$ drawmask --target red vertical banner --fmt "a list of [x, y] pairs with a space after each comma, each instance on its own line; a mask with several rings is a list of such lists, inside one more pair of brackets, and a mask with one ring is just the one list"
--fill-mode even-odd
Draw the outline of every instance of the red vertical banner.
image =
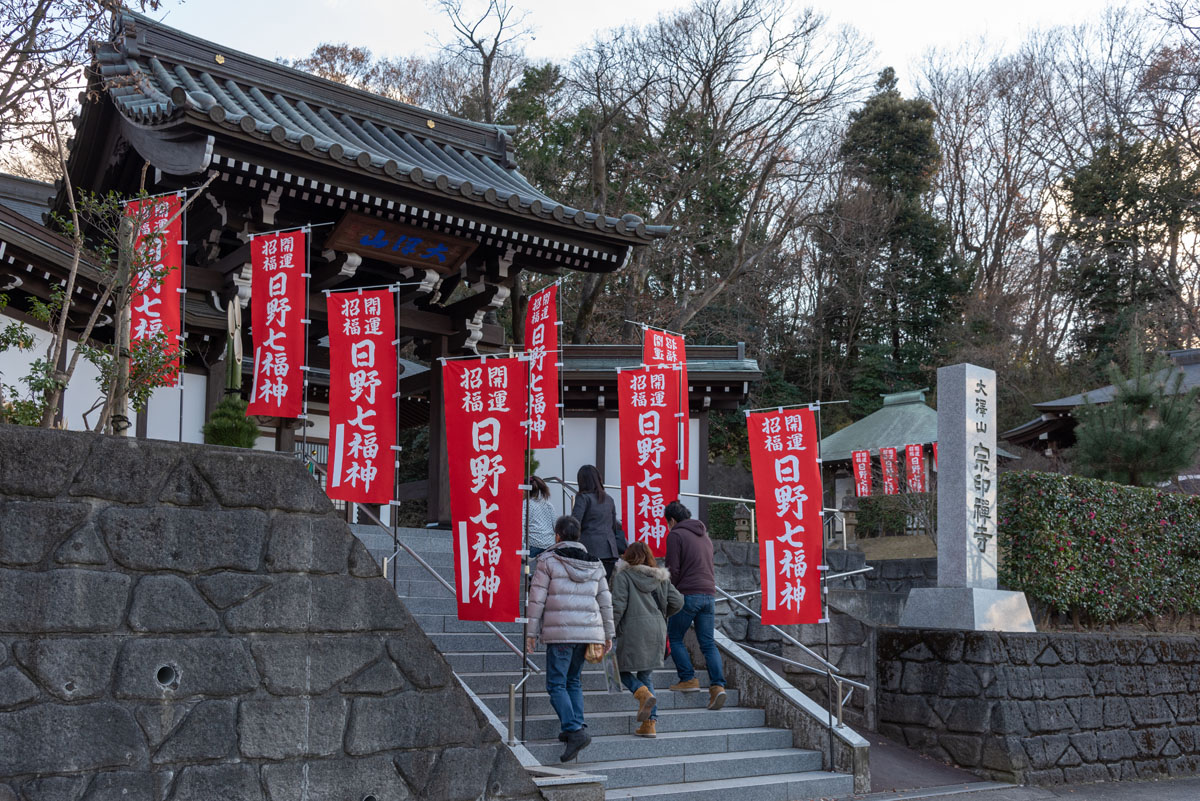
[[858, 450], [851, 453], [856, 497], [870, 497], [872, 490], [871, 456], [869, 450]]
[[629, 540], [646, 542], [655, 557], [665, 557], [667, 529], [664, 514], [666, 504], [679, 498], [680, 473], [677, 461], [678, 445], [676, 370], [668, 368], [646, 367], [636, 370], [622, 370], [618, 374], [619, 431], [622, 517]]
[[923, 445], [919, 444], [908, 444], [905, 449], [905, 458], [907, 469], [907, 485], [909, 493], [922, 493], [926, 491], [925, 469]]
[[938, 469], [938, 442], [936, 441], [932, 442], [933, 459], [933, 468], [936, 472]]
[[880, 448], [880, 464], [884, 495], [894, 495], [899, 493], [899, 480], [896, 447]]
[[759, 541], [762, 596], [761, 612], [763, 625], [787, 625], [819, 622], [822, 618], [819, 567], [822, 561], [823, 533], [822, 519], [823, 495], [818, 458], [819, 439], [813, 412], [809, 408], [750, 413], [747, 420], [755, 495], [755, 511]]
[[132, 201], [126, 205], [126, 213], [136, 221], [137, 233], [134, 246], [133, 287], [130, 309], [130, 344], [162, 337], [166, 355], [177, 355], [165, 368], [160, 381], [164, 385], [176, 379], [181, 366], [178, 357], [182, 327], [182, 269], [183, 261], [181, 199], [176, 194]]
[[678, 365], [677, 382], [679, 405], [678, 417], [680, 430], [679, 435], [680, 479], [688, 479], [690, 472], [690, 438], [689, 389], [686, 361], [686, 348], [683, 336], [648, 328], [644, 331], [643, 354], [643, 364], [653, 367]]
[[511, 358], [448, 360], [442, 363], [445, 408], [450, 494], [458, 619], [510, 623], [519, 617], [522, 534], [522, 490], [526, 445], [527, 364], [523, 358]]
[[246, 414], [293, 418], [302, 414], [304, 398], [305, 325], [303, 320], [307, 295], [306, 235], [304, 230], [253, 237], [251, 244], [252, 279], [251, 284], [252, 333], [254, 348], [252, 391]]
[[386, 504], [392, 499], [394, 488], [394, 444], [396, 440], [396, 405], [393, 397], [397, 386], [397, 364], [395, 318], [392, 292], [384, 291], [330, 293], [327, 297], [330, 357], [329, 471], [326, 489], [329, 497], [349, 502]]
[[524, 340], [530, 362], [529, 378], [530, 422], [530, 449], [556, 448], [560, 445], [560, 428], [559, 395], [557, 283], [536, 293], [529, 299], [524, 329]]

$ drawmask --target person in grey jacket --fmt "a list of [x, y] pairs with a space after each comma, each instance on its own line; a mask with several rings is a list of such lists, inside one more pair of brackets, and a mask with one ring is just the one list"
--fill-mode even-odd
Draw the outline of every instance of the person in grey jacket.
[[618, 565], [612, 583], [613, 613], [617, 636], [617, 658], [622, 684], [632, 692], [639, 703], [637, 721], [641, 724], [634, 734], [645, 737], [656, 737], [657, 710], [651, 671], [662, 667], [667, 631], [666, 618], [683, 609], [684, 599], [671, 583], [669, 570], [658, 567], [648, 546], [643, 542], [634, 542], [627, 548]]
[[560, 739], [567, 744], [560, 758], [564, 763], [575, 757], [592, 739], [587, 733], [584, 715], [581, 672], [588, 644], [602, 642], [606, 653], [611, 647], [615, 633], [612, 610], [612, 598], [602, 564], [579, 543], [580, 527], [575, 517], [563, 516], [555, 522], [556, 543], [541, 554], [537, 561], [529, 593], [526, 611], [528, 622], [526, 650], [532, 653], [539, 638], [546, 646], [546, 688], [560, 723]]
[[617, 516], [616, 506], [612, 498], [605, 492], [602, 477], [595, 465], [583, 465], [577, 473], [578, 492], [575, 498], [572, 514], [579, 522], [581, 529], [580, 540], [587, 550], [604, 564], [606, 579], [610, 581], [618, 558], [625, 551], [626, 539]]

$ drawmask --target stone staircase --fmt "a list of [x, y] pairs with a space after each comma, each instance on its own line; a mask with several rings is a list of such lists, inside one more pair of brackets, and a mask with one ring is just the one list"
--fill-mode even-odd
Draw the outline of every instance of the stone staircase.
[[[599, 666], [585, 665], [583, 677], [586, 717], [593, 742], [570, 767], [606, 778], [606, 799], [654, 799], [658, 801], [791, 801], [848, 796], [853, 792], [852, 776], [822, 771], [822, 754], [793, 747], [792, 731], [765, 726], [765, 711], [741, 705], [737, 689], [728, 688], [725, 708], [714, 712], [706, 709], [708, 693], [673, 693], [665, 688], [678, 680], [668, 658], [665, 669], [654, 673], [658, 711], [658, 738], [652, 739], [634, 737], [636, 703], [628, 692], [609, 692]], [[456, 672], [500, 720], [508, 719], [508, 686], [521, 681], [521, 659], [481, 624], [457, 620], [454, 598], [403, 550], [394, 567], [397, 592]], [[528, 679], [525, 747], [544, 765], [558, 766], [563, 745], [557, 741], [559, 725], [545, 690], [542, 675]], [[447, 531], [400, 529], [401, 538], [453, 584], [452, 543]], [[355, 532], [379, 562], [392, 551], [391, 538], [375, 526], [354, 526]], [[496, 624], [515, 643], [520, 644], [521, 624]], [[544, 667], [544, 653], [531, 656], [538, 667]], [[698, 671], [701, 687], [707, 687], [707, 674]]]

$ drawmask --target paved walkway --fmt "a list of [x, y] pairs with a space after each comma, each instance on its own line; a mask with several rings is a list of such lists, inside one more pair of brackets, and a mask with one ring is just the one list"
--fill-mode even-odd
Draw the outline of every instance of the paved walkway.
[[1074, 801], [1197, 801], [1200, 797], [1200, 777], [1146, 782], [1118, 782], [1053, 786], [1049, 787], [1025, 787], [986, 782], [979, 782], [896, 792], [874, 793], [863, 796], [851, 796], [839, 801], [913, 801], [917, 799], [933, 799], [937, 801], [1054, 801], [1059, 798]]

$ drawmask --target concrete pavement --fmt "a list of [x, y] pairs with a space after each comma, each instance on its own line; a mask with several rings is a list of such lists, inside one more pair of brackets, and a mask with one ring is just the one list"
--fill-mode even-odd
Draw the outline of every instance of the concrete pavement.
[[838, 801], [914, 801], [918, 799], [933, 799], [937, 801], [1055, 801], [1063, 798], [1072, 801], [1200, 801], [1200, 778], [1182, 778], [1172, 780], [1137, 782], [1114, 782], [1043, 787], [1026, 787], [987, 782], [977, 782], [905, 791], [878, 793], [861, 796], [848, 796]]

